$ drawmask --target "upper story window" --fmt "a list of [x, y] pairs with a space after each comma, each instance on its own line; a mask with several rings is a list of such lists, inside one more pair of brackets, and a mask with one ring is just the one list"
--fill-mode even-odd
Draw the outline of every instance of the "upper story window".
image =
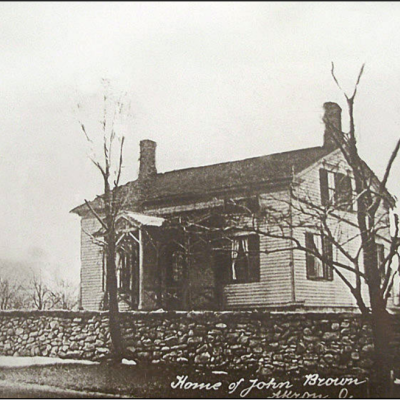
[[260, 210], [260, 201], [258, 195], [253, 195], [255, 196], [250, 196], [245, 198], [235, 199], [225, 199], [224, 204], [224, 211], [228, 213], [239, 214], [245, 214], [249, 213], [254, 214], [258, 213]]
[[320, 182], [321, 202], [323, 206], [335, 206], [337, 209], [349, 211], [353, 211], [353, 205], [352, 186], [351, 177], [342, 173], [330, 171], [322, 168], [320, 171]]
[[[315, 280], [333, 280], [333, 270], [329, 263], [330, 262], [323, 262], [321, 259], [310, 252], [306, 252], [306, 260], [307, 278]], [[327, 240], [324, 236], [318, 235], [310, 232], [306, 232], [305, 236], [305, 240], [306, 248], [320, 255], [328, 260], [328, 261], [333, 259], [332, 243]]]

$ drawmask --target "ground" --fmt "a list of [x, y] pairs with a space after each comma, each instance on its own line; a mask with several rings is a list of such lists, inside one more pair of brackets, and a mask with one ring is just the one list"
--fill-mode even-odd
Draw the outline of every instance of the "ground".
[[[51, 398], [69, 397], [82, 398], [109, 397], [172, 398], [256, 398], [277, 397], [283, 398], [305, 396], [319, 396], [313, 398], [337, 398], [342, 387], [326, 387], [304, 386], [304, 380], [290, 379], [291, 388], [287, 387], [283, 384], [288, 381], [287, 377], [274, 377], [275, 384], [282, 383], [282, 387], [273, 389], [266, 387], [273, 377], [263, 377], [253, 373], [246, 374], [234, 372], [226, 373], [222, 371], [197, 371], [184, 368], [169, 368], [165, 365], [114, 365], [105, 363], [90, 365], [60, 364], [52, 365], [38, 365], [26, 367], [10, 368], [0, 368], [0, 397], [44, 397]], [[368, 389], [366, 383], [358, 386], [353, 385], [347, 386], [347, 397], [362, 398], [367, 397]], [[194, 389], [190, 382], [209, 383], [207, 387], [200, 389]], [[242, 379], [237, 389], [233, 391], [233, 386]], [[57, 392], [57, 388], [67, 390]], [[253, 379], [258, 379], [257, 383], [252, 382]], [[7, 387], [7, 382], [13, 383]]]
[[89, 394], [60, 389], [55, 389], [50, 387], [46, 387], [39, 385], [32, 385], [24, 384], [22, 387], [21, 384], [16, 383], [16, 384], [8, 382], [6, 383], [2, 382], [0, 385], [0, 397], [3, 398], [105, 398], [102, 395], [96, 396]]

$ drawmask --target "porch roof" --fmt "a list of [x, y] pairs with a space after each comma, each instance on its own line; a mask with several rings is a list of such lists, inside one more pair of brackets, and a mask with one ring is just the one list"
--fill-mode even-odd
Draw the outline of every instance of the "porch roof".
[[165, 219], [161, 217], [152, 216], [140, 213], [129, 211], [122, 211], [117, 217], [117, 221], [121, 219], [125, 219], [126, 220], [133, 225], [140, 228], [140, 227], [145, 226], [161, 227], [164, 223]]

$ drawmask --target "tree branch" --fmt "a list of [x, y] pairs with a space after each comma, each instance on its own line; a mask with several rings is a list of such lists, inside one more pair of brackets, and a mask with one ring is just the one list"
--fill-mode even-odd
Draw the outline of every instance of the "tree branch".
[[96, 218], [100, 223], [102, 226], [102, 227], [108, 231], [108, 227], [107, 226], [101, 218], [97, 213], [86, 199], [85, 198], [85, 203], [90, 210], [91, 212]]

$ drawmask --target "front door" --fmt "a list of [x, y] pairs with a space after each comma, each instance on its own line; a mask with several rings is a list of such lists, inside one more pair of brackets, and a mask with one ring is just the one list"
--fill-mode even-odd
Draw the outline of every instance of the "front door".
[[178, 244], [172, 244], [167, 247], [165, 254], [165, 264], [166, 268], [165, 285], [165, 305], [167, 309], [177, 310], [185, 308], [185, 291], [186, 265], [185, 254]]

